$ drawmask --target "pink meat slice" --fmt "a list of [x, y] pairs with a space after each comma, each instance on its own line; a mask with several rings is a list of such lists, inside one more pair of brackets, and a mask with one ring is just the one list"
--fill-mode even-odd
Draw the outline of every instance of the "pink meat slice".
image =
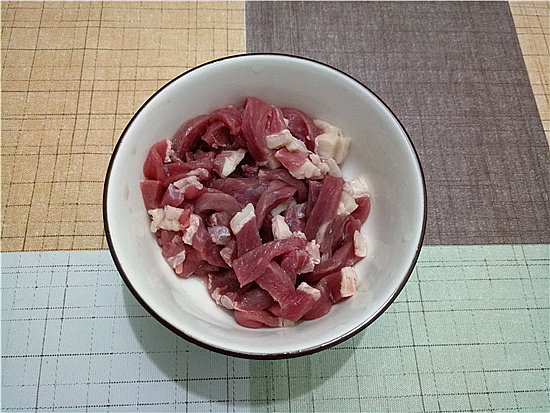
[[289, 227], [292, 232], [299, 231], [303, 232], [305, 225], [306, 209], [307, 205], [306, 203], [302, 203], [291, 206], [285, 211], [284, 215], [285, 221]]
[[214, 166], [214, 152], [209, 152], [208, 154], [200, 158], [188, 161], [178, 161], [169, 163], [164, 166], [164, 175], [162, 180], [164, 185], [166, 186], [188, 176], [192, 172], [199, 170], [205, 170], [209, 173], [212, 173]]
[[286, 271], [274, 261], [271, 261], [267, 266], [265, 273], [256, 279], [256, 283], [270, 294], [273, 299], [281, 304], [295, 293], [295, 288], [292, 275]]
[[192, 239], [192, 245], [198, 256], [205, 261], [212, 265], [219, 267], [229, 267], [220, 255], [220, 246], [214, 243], [210, 234], [206, 228], [202, 219], [200, 219], [198, 228]]
[[163, 140], [154, 144], [150, 149], [147, 157], [144, 163], [143, 168], [143, 173], [146, 179], [157, 180], [161, 181], [165, 178], [164, 165], [166, 159], [166, 155], [168, 148], [168, 140]]
[[289, 151], [286, 147], [278, 150], [275, 155], [277, 159], [288, 171], [292, 173], [297, 171], [308, 159], [308, 154], [303, 152], [293, 151]]
[[352, 212], [352, 216], [357, 219], [363, 224], [366, 220], [370, 212], [371, 205], [371, 201], [369, 196], [362, 196], [364, 197], [359, 197], [355, 199], [356, 204], [357, 202], [358, 207]]
[[256, 248], [262, 245], [262, 240], [259, 233], [255, 220], [251, 219], [243, 225], [240, 231], [235, 234], [237, 246], [237, 258]]
[[242, 116], [242, 111], [232, 106], [226, 106], [226, 107], [215, 110], [210, 117], [210, 121], [213, 122], [218, 121], [222, 123], [228, 128], [231, 135], [237, 135], [241, 132]]
[[239, 256], [233, 263], [233, 268], [242, 286], [254, 281], [265, 273], [270, 262], [276, 257], [295, 249], [305, 249], [305, 241], [301, 238], [293, 236], [285, 239], [276, 240], [265, 243]]
[[222, 192], [204, 192], [195, 202], [195, 213], [199, 214], [202, 212], [210, 210], [215, 211], [223, 211], [228, 213], [232, 216], [242, 210], [243, 206], [232, 196]]
[[344, 267], [352, 265], [355, 263], [354, 247], [353, 239], [342, 245], [330, 258], [317, 264], [312, 272], [300, 275], [300, 280], [305, 281], [309, 283], [318, 281], [328, 274], [335, 272]]
[[308, 188], [304, 182], [292, 176], [286, 168], [268, 169], [263, 168], [259, 173], [260, 179], [269, 181], [278, 180], [282, 181], [296, 188], [296, 200], [300, 203], [306, 201], [308, 196]]
[[306, 250], [297, 249], [284, 254], [281, 260], [281, 267], [290, 274], [292, 275], [292, 283], [295, 284], [296, 280], [296, 276], [299, 270], [305, 266], [309, 261], [310, 257]]
[[279, 327], [279, 318], [273, 315], [268, 312], [263, 310], [245, 311], [235, 310], [234, 315], [237, 323], [242, 326], [249, 328], [262, 328], [267, 326], [270, 327]]
[[243, 290], [240, 286], [233, 270], [229, 269], [215, 273], [207, 274], [207, 288], [210, 295], [218, 305], [220, 305], [228, 309], [234, 309], [237, 297], [242, 294]]
[[308, 196], [306, 209], [305, 214], [306, 221], [308, 219], [319, 196], [319, 194], [321, 190], [321, 182], [319, 181], [310, 181], [308, 187]]
[[313, 320], [324, 316], [329, 313], [332, 306], [332, 302], [329, 296], [324, 283], [323, 284], [324, 279], [321, 279], [316, 285], [315, 283], [315, 288], [320, 291], [320, 296], [318, 300], [313, 304], [310, 310], [305, 313], [302, 317], [303, 320]]
[[287, 129], [283, 112], [280, 108], [271, 105], [271, 112], [268, 117], [265, 131], [267, 136], [268, 135], [276, 134], [286, 129]]
[[307, 312], [311, 310], [315, 303], [319, 298], [309, 292], [297, 289], [293, 295], [285, 300], [281, 305], [280, 312], [280, 317], [294, 322], [300, 320]]
[[165, 191], [165, 188], [161, 181], [148, 179], [140, 181], [140, 187], [146, 210], [154, 209], [159, 208]]
[[263, 310], [271, 306], [275, 302], [270, 293], [265, 290], [261, 288], [256, 286], [245, 290], [236, 298], [234, 303], [235, 309], [243, 311], [248, 311]]
[[250, 154], [255, 161], [261, 164], [265, 164], [270, 156], [271, 152], [267, 146], [266, 135], [266, 127], [268, 118], [271, 114], [271, 106], [259, 99], [254, 97], [247, 97], [242, 119], [242, 129]]
[[331, 255], [336, 248], [340, 246], [343, 241], [344, 229], [346, 224], [349, 219], [352, 219], [351, 215], [336, 215], [333, 220], [330, 221], [319, 243], [320, 252], [326, 254]]
[[184, 159], [185, 154], [193, 149], [200, 140], [201, 136], [205, 133], [210, 121], [210, 115], [199, 115], [186, 121], [175, 134], [172, 140], [173, 143], [172, 148], [176, 154], [180, 159]]
[[[344, 184], [343, 178], [326, 175], [322, 182], [318, 198], [313, 207], [305, 226], [304, 232], [308, 240], [312, 240], [316, 238], [320, 229], [323, 225], [327, 225], [336, 217]], [[325, 234], [319, 234], [321, 237]]]
[[208, 227], [215, 226], [221, 226], [230, 227], [230, 222], [232, 218], [233, 215], [229, 213], [226, 211], [219, 211], [215, 212], [211, 213], [213, 214], [208, 215], [206, 223]]
[[223, 122], [219, 121], [213, 121], [207, 128], [204, 133], [201, 137], [204, 142], [212, 149], [225, 148], [230, 146], [231, 142], [231, 138], [228, 129]]
[[[280, 204], [285, 202], [293, 196], [296, 191], [296, 187], [279, 180], [269, 181], [267, 189], [262, 194], [259, 199], [255, 209], [255, 214], [256, 214], [258, 229], [262, 226], [267, 214], [275, 207]], [[271, 222], [269, 222], [270, 226]]]
[[255, 178], [222, 178], [214, 180], [211, 184], [211, 188], [217, 189], [232, 196], [244, 205], [251, 203], [256, 206], [262, 194], [267, 189], [267, 183]]
[[293, 108], [282, 108], [283, 113], [288, 122], [288, 128], [293, 136], [305, 143], [307, 149], [313, 152], [315, 148], [315, 137], [323, 132], [318, 128], [310, 117], [300, 110]]

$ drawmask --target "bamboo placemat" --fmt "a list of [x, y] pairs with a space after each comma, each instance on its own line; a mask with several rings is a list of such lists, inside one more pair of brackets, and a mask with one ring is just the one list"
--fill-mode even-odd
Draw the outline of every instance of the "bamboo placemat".
[[550, 145], [550, 88], [549, 84], [550, 80], [550, 2], [546, 1], [515, 1], [509, 3], [528, 73], [547, 139]]
[[67, 2], [2, 2], [2, 251], [69, 250], [89, 250], [106, 249], [101, 211], [103, 182], [111, 152], [127, 122], [147, 98], [168, 81], [188, 69], [213, 58], [244, 52], [244, 3], [235, 1], [221, 2]]

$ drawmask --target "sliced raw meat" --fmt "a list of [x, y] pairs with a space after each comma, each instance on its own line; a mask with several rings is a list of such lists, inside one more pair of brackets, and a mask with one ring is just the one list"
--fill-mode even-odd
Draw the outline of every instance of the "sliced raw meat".
[[213, 181], [211, 185], [212, 188], [217, 189], [234, 197], [242, 204], [245, 205], [251, 203], [255, 206], [263, 193], [267, 187], [267, 183], [255, 178], [226, 178], [224, 179], [218, 179]]
[[278, 205], [283, 203], [293, 196], [296, 191], [296, 187], [279, 180], [269, 181], [267, 189], [262, 194], [256, 206], [255, 211], [258, 228], [262, 226], [268, 212]]
[[349, 241], [341, 246], [330, 258], [317, 264], [312, 272], [301, 275], [300, 280], [308, 282], [316, 282], [325, 276], [339, 270], [344, 267], [355, 264], [354, 245], [353, 241]]
[[283, 168], [271, 169], [267, 169], [263, 168], [257, 173], [260, 179], [269, 181], [278, 180], [282, 181], [296, 188], [296, 201], [299, 203], [306, 202], [308, 195], [308, 188], [304, 182], [292, 176], [287, 170]]
[[271, 114], [271, 106], [259, 99], [254, 97], [249, 97], [246, 101], [242, 119], [242, 131], [247, 143], [249, 152], [255, 161], [261, 165], [265, 165], [271, 156], [271, 150], [267, 147], [266, 136], [266, 127], [268, 118]]
[[204, 133], [201, 137], [204, 142], [212, 149], [225, 148], [230, 146], [232, 140], [228, 129], [223, 122], [219, 121], [213, 121], [207, 128]]
[[199, 115], [186, 121], [175, 134], [172, 140], [172, 148], [176, 154], [180, 159], [184, 159], [185, 154], [190, 151], [192, 151], [195, 146], [200, 140], [207, 128], [209, 124], [210, 115]]
[[195, 213], [199, 214], [202, 212], [210, 210], [217, 211], [224, 211], [228, 213], [232, 216], [242, 210], [242, 205], [232, 196], [222, 192], [205, 192], [195, 201]]
[[277, 327], [281, 326], [280, 319], [266, 311], [262, 310], [246, 311], [235, 310], [234, 315], [236, 320], [239, 325], [249, 328]]
[[146, 210], [155, 209], [160, 207], [163, 196], [165, 191], [165, 188], [161, 181], [148, 179], [140, 181], [140, 187]]
[[263, 310], [271, 306], [275, 302], [270, 293], [263, 289], [259, 287], [254, 287], [247, 290], [243, 292], [235, 299], [234, 308], [243, 311], [248, 311]]
[[256, 217], [254, 211], [254, 206], [251, 204], [247, 204], [247, 206], [233, 217], [230, 222], [230, 227], [236, 238], [237, 252], [237, 256], [241, 256], [263, 244], [259, 233], [256, 222]]
[[265, 273], [268, 265], [274, 258], [292, 250], [305, 248], [305, 241], [301, 238], [293, 236], [285, 239], [268, 242], [253, 249], [238, 257], [233, 263], [233, 267], [241, 285], [245, 285], [255, 280]]
[[363, 196], [361, 197], [355, 198], [355, 202], [357, 203], [358, 207], [352, 212], [352, 216], [359, 220], [363, 224], [366, 220], [370, 212], [371, 203], [369, 196]]
[[340, 201], [344, 183], [342, 178], [329, 176], [325, 176], [322, 182], [318, 198], [313, 207], [305, 226], [304, 232], [308, 240], [316, 239], [320, 245], [321, 241], [318, 237], [323, 237], [329, 223], [336, 217]]
[[220, 121], [228, 128], [231, 135], [237, 135], [241, 132], [242, 116], [242, 112], [238, 109], [232, 106], [228, 106], [223, 108], [215, 110], [210, 117], [210, 122]]
[[256, 279], [256, 283], [270, 294], [273, 299], [281, 304], [289, 297], [295, 293], [295, 278], [275, 262], [271, 261], [267, 266], [263, 275]]
[[294, 136], [304, 142], [308, 150], [314, 151], [315, 147], [315, 137], [322, 133], [322, 132], [315, 124], [312, 118], [311, 118], [303, 112], [294, 108], [282, 108], [283, 113], [288, 122], [288, 128], [292, 134]]

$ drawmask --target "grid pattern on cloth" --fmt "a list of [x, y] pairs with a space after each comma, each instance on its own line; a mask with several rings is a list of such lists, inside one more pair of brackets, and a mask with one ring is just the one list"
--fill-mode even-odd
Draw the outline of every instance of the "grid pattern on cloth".
[[235, 1], [221, 2], [169, 2], [2, 2], [2, 147], [2, 251], [71, 250], [106, 249], [101, 210], [104, 177], [112, 150], [126, 124], [143, 102], [168, 81], [188, 69], [213, 58], [244, 52], [244, 3]]
[[509, 3], [522, 52], [535, 98], [543, 124], [547, 140], [550, 146], [550, 1], [513, 1]]
[[550, 218], [549, 214], [550, 172], [549, 150], [508, 4], [503, 2], [291, 2], [246, 2], [247, 52], [285, 52], [313, 58], [341, 69], [364, 83], [385, 101], [403, 123], [416, 147], [426, 176], [428, 200], [426, 244], [435, 245], [521, 243], [550, 243]]
[[164, 327], [145, 311], [124, 285], [107, 251], [73, 251], [69, 252], [46, 252], [2, 253], [2, 411], [34, 411], [50, 410], [81, 411], [97, 410], [110, 411], [248, 411], [249, 388], [248, 362], [208, 351], [187, 342]]
[[224, 356], [202, 349], [179, 338], [146, 313], [123, 284], [107, 251], [2, 253], [2, 407], [4, 411], [24, 410], [179, 411], [317, 411], [547, 411], [550, 407], [548, 380], [550, 359], [548, 342], [550, 245], [502, 245], [497, 246], [433, 246], [423, 248], [416, 268], [405, 288], [388, 310], [363, 332], [331, 349], [295, 359], [275, 361], [250, 361]]
[[468, 412], [473, 411], [548, 411], [550, 407], [549, 385], [550, 361], [548, 341], [549, 311], [549, 245], [508, 245], [504, 246], [431, 246], [423, 249], [414, 273], [402, 293], [387, 311], [362, 333], [332, 349], [304, 358], [267, 362], [252, 361], [250, 389], [253, 412], [340, 412], [405, 411], [409, 412], [436, 411]]

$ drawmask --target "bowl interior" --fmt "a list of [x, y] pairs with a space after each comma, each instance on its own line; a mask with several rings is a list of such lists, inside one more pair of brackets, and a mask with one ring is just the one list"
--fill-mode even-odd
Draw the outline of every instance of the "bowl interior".
[[[212, 62], [190, 71], [169, 83], [147, 102], [129, 124], [119, 142], [112, 159], [106, 183], [104, 212], [108, 239], [115, 261], [131, 290], [149, 310], [166, 325], [194, 341], [218, 351], [249, 357], [268, 357], [302, 354], [332, 345], [359, 330], [376, 318], [398, 294], [412, 270], [423, 236], [425, 221], [425, 192], [422, 174], [415, 152], [403, 128], [384, 104], [365, 87], [339, 71], [309, 60], [280, 55], [245, 55]], [[242, 105], [246, 96], [256, 96], [274, 105], [298, 108], [316, 118], [323, 119], [341, 128], [352, 139], [351, 152], [341, 168], [346, 179], [363, 175], [369, 184], [372, 204], [371, 213], [362, 230], [367, 240], [368, 256], [355, 267], [359, 277], [356, 296], [333, 307], [328, 315], [318, 320], [303, 322], [291, 328], [267, 329], [247, 329], [236, 324], [231, 314], [215, 304], [209, 297], [202, 282], [193, 278], [179, 280], [164, 261], [149, 226], [149, 219], [142, 200], [139, 183], [143, 178], [142, 167], [150, 146], [163, 138], [171, 138], [185, 120], [230, 104], [235, 106]]]

